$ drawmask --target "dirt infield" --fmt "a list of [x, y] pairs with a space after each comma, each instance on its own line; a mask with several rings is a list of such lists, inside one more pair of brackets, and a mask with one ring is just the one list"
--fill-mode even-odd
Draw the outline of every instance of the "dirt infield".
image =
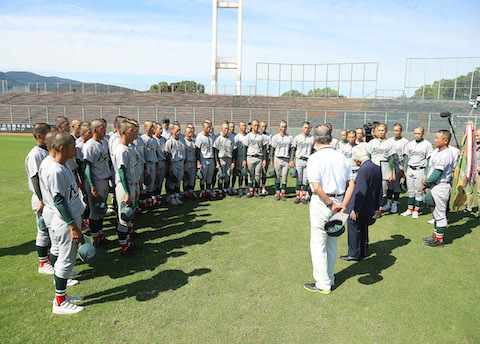
[[31, 133], [6, 133], [0, 132], [0, 135], [14, 135], [25, 136], [29, 136], [33, 134]]

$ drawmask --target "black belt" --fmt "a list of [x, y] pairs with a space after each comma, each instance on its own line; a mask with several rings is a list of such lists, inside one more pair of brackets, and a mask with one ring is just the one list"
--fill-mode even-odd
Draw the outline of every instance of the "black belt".
[[308, 157], [298, 157], [299, 159], [307, 161], [305, 160], [308, 160]]
[[[334, 198], [340, 196], [342, 196], [346, 193], [338, 194], [327, 194], [329, 193], [325, 194], [329, 197], [333, 197]], [[313, 195], [319, 195], [315, 192], [313, 192]]]
[[264, 155], [247, 155], [247, 157], [254, 157], [259, 158], [263, 156]]
[[417, 167], [409, 166], [407, 167], [413, 170], [423, 170], [426, 168], [424, 167]]

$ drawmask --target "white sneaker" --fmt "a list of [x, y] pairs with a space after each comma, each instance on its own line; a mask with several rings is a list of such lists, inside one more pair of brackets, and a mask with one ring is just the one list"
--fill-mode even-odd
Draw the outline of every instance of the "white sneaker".
[[388, 203], [382, 207], [381, 206], [381, 210], [382, 212], [386, 212], [390, 210], [391, 208], [391, 207], [390, 203]]
[[397, 213], [397, 203], [393, 202], [395, 203], [392, 203], [391, 209], [390, 212], [393, 213]]
[[44, 262], [43, 268], [40, 264], [38, 268], [38, 273], [52, 275], [54, 274], [54, 269], [51, 263], [50, 262], [46, 262], [45, 264]]
[[82, 296], [71, 296], [67, 294], [66, 295], [66, 299], [67, 301], [72, 303], [79, 302], [84, 300], [84, 297]]
[[175, 200], [177, 203], [177, 205], [180, 205], [184, 203], [178, 198], [175, 198]]
[[66, 300], [60, 305], [57, 305], [56, 299], [55, 301], [54, 299], [52, 309], [52, 313], [57, 314], [73, 314], [78, 313], [84, 310], [84, 307], [75, 305], [72, 303]]
[[238, 194], [238, 192], [234, 187], [230, 188], [232, 189], [232, 193], [234, 194]]
[[216, 197], [217, 195], [215, 192], [215, 190], [212, 190], [210, 194], [212, 198], [213, 197]]
[[238, 195], [241, 196], [243, 196], [243, 189], [239, 189], [238, 191]]
[[428, 221], [427, 222], [427, 223], [432, 224], [436, 223], [435, 222], [435, 221], [436, 220], [432, 219]]
[[267, 190], [266, 189], [262, 189], [261, 192], [262, 195], [268, 195], [269, 194]]
[[417, 219], [419, 218], [419, 214], [418, 211], [413, 211], [412, 214], [412, 219]]
[[169, 202], [171, 205], [178, 205], [178, 204], [175, 198], [171, 198]]
[[198, 198], [199, 196], [194, 192], [193, 191], [193, 196], [194, 198]]
[[412, 215], [412, 210], [408, 209], [407, 210], [399, 215], [404, 216], [408, 216]]

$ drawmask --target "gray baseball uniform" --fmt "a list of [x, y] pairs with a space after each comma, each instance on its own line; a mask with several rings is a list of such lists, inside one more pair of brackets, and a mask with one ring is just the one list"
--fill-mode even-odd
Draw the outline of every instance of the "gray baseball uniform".
[[301, 133], [294, 138], [292, 143], [292, 147], [296, 150], [295, 155], [296, 159], [295, 163], [295, 167], [297, 171], [297, 176], [296, 185], [308, 185], [308, 180], [306, 168], [308, 159], [312, 152], [314, 145], [313, 137], [310, 135], [306, 136]]
[[293, 138], [290, 134], [282, 135], [279, 133], [271, 137], [271, 148], [274, 149], [274, 159], [275, 179], [275, 183], [287, 184], [288, 173], [290, 158], [290, 153], [292, 148]]
[[225, 184], [229, 184], [230, 179], [232, 171], [231, 166], [233, 159], [233, 152], [236, 148], [233, 135], [228, 135], [226, 138], [221, 135], [219, 135], [216, 139], [214, 143], [214, 148], [218, 151], [218, 155], [220, 167], [222, 172], [225, 176], [225, 181], [229, 181]]
[[195, 142], [195, 146], [200, 150], [200, 162], [202, 166], [201, 170], [204, 178], [200, 183], [205, 183], [210, 185], [212, 182], [214, 170], [215, 169], [214, 162], [214, 152], [213, 148], [214, 140], [214, 133], [207, 136], [204, 135], [204, 132], [202, 132], [197, 135]]
[[54, 203], [53, 196], [50, 191], [48, 178], [49, 170], [53, 165], [55, 161], [52, 156], [48, 155], [42, 162], [39, 169], [40, 187], [42, 194], [44, 204], [43, 217], [45, 223], [48, 229], [48, 235], [51, 244], [50, 251], [53, 256], [58, 256], [59, 250], [58, 241], [53, 233], [51, 225], [54, 213]]
[[406, 173], [407, 179], [408, 196], [420, 202], [422, 201], [422, 188], [421, 181], [425, 173], [427, 162], [433, 151], [432, 144], [423, 139], [420, 141], [412, 140], [405, 146], [405, 154], [408, 159], [408, 164]]
[[169, 187], [171, 190], [175, 189], [179, 189], [183, 179], [186, 154], [186, 147], [184, 139], [176, 139], [172, 136], [165, 144], [165, 152], [170, 155], [170, 162], [173, 169], [173, 173], [177, 179], [177, 183], [171, 183], [169, 180]]
[[148, 193], [153, 192], [155, 184], [155, 180], [157, 172], [157, 164], [158, 160], [157, 151], [157, 140], [153, 136], [151, 137], [145, 134], [141, 135], [141, 140], [143, 140], [145, 148], [145, 157], [147, 172], [150, 177], [150, 183], [147, 185], [145, 185]]
[[268, 145], [268, 138], [260, 133], [254, 134], [256, 133], [251, 132], [246, 135], [246, 142], [245, 146], [247, 158], [247, 166], [249, 173], [248, 180], [249, 184], [253, 184], [254, 179], [257, 185], [260, 185], [261, 171], [262, 170], [263, 152], [265, 146]]
[[157, 151], [156, 151], [158, 162], [159, 170], [161, 171], [157, 172], [155, 184], [155, 188], [161, 193], [166, 174], [166, 166], [165, 145], [167, 140], [164, 136], [158, 137], [154, 136], [157, 141]]
[[355, 179], [358, 171], [360, 167], [355, 163], [354, 156], [354, 152], [358, 149], [358, 145], [352, 146], [348, 143], [344, 144], [340, 143], [338, 151], [343, 154], [350, 164], [351, 166], [354, 179]]
[[[190, 191], [193, 191], [195, 184], [195, 178], [197, 169], [196, 164], [196, 154], [195, 139], [191, 138], [193, 139], [190, 141], [186, 139], [185, 138], [186, 154], [186, 166], [188, 173], [188, 187]], [[185, 189], [185, 184], [184, 187]]]

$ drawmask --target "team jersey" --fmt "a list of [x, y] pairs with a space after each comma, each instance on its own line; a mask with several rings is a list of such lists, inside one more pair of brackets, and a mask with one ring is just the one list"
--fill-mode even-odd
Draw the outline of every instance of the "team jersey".
[[120, 145], [120, 137], [118, 133], [114, 133], [109, 137], [108, 142], [108, 146], [110, 155], [112, 155], [115, 148], [119, 143]]
[[[60, 195], [64, 198], [66, 206], [70, 212], [73, 219], [80, 217], [83, 213], [85, 209], [85, 206], [81, 192], [76, 182], [72, 172], [69, 168], [59, 163], [54, 161], [52, 165], [48, 170], [48, 174], [47, 178], [50, 191], [53, 197]], [[55, 208], [56, 214], [60, 215], [59, 211]]]
[[25, 161], [25, 167], [28, 179], [28, 186], [30, 191], [35, 194], [35, 190], [32, 183], [31, 178], [39, 173], [39, 168], [41, 163], [48, 155], [48, 150], [38, 145], [37, 145], [31, 149], [31, 150], [27, 155]]
[[142, 134], [140, 138], [144, 143], [145, 161], [153, 163], [156, 163], [158, 160], [157, 153], [157, 141], [153, 136], [151, 137], [145, 134]]
[[403, 164], [405, 153], [405, 149], [406, 145], [410, 142], [405, 138], [395, 139], [394, 137], [387, 139], [392, 143], [395, 154], [394, 159], [395, 157], [395, 162], [402, 166]]
[[296, 158], [307, 158], [311, 155], [314, 144], [313, 138], [311, 135], [305, 136], [302, 133], [294, 137], [292, 144], [292, 147], [296, 149], [296, 153], [295, 154]]
[[260, 133], [255, 134], [251, 132], [246, 135], [246, 150], [247, 156], [262, 156], [264, 147], [268, 145], [268, 137]]
[[75, 159], [78, 160], [82, 161], [84, 160], [83, 155], [83, 148], [85, 144], [82, 140], [78, 141], [77, 139], [75, 146], [76, 146]]
[[214, 141], [212, 133], [209, 134], [211, 135], [205, 136], [203, 131], [197, 135], [195, 142], [195, 146], [200, 149], [200, 157], [204, 159], [210, 159], [214, 158], [214, 154], [213, 147]]
[[270, 144], [273, 149], [275, 149], [274, 153], [275, 157], [280, 158], [289, 158], [290, 156], [290, 151], [292, 147], [293, 139], [292, 135], [286, 134], [282, 136], [279, 132], [271, 138], [271, 142]]
[[157, 148], [156, 152], [158, 161], [162, 161], [166, 160], [165, 151], [165, 145], [167, 140], [164, 136], [158, 137], [154, 136], [154, 137], [157, 141]]
[[234, 140], [231, 135], [228, 135], [227, 138], [226, 138], [221, 135], [216, 138], [216, 139], [214, 143], [214, 148], [218, 150], [218, 157], [221, 158], [232, 158], [234, 149], [236, 149], [235, 145]]
[[408, 167], [412, 167], [416, 169], [419, 168], [426, 168], [427, 162], [431, 155], [433, 151], [432, 144], [426, 140], [422, 139], [420, 142], [415, 140], [411, 141], [406, 145], [405, 150], [405, 154], [408, 158]]
[[171, 161], [175, 162], [178, 161], [184, 161], [186, 157], [186, 147], [185, 142], [182, 138], [176, 139], [173, 136], [166, 142], [165, 147], [165, 152], [169, 153]]
[[360, 148], [366, 149], [366, 148], [368, 144], [366, 141], [364, 141], [360, 142], [356, 141], [357, 146]]
[[162, 133], [162, 137], [166, 138], [164, 139], [167, 140], [170, 138], [170, 131], [167, 129], [163, 129]]
[[266, 132], [261, 134], [265, 136], [267, 142], [265, 143], [267, 143], [266, 148], [267, 146], [267, 152], [271, 151], [270, 150], [271, 141], [272, 137], [270, 133]]
[[332, 137], [332, 139], [330, 143], [330, 145], [333, 149], [338, 150], [339, 148], [339, 141], [335, 138]]
[[128, 183], [135, 183], [138, 179], [138, 162], [135, 156], [133, 147], [120, 144], [116, 148], [112, 156], [112, 162], [115, 172], [115, 182], [120, 183], [119, 171], [123, 165], [125, 168], [125, 175]]
[[454, 159], [454, 161], [455, 167], [459, 159], [458, 152], [459, 154], [459, 149], [451, 145], [449, 145], [449, 148], [452, 152]]
[[237, 148], [237, 157], [243, 158], [244, 154], [245, 146], [246, 148], [247, 138], [246, 140], [247, 135], [248, 134], [244, 135], [240, 133], [236, 135], [234, 141], [235, 145]]
[[455, 159], [451, 150], [447, 148], [441, 151], [438, 148], [434, 150], [430, 158], [429, 169], [427, 173], [427, 179], [435, 169], [442, 171], [441, 175], [435, 184], [444, 183], [450, 183], [455, 169]]
[[354, 155], [355, 151], [360, 147], [358, 145], [352, 146], [349, 144], [340, 144], [338, 151], [338, 152], [342, 153], [350, 164], [352, 168], [352, 171], [355, 172], [360, 168], [356, 163], [354, 159]]
[[103, 142], [98, 142], [92, 138], [86, 142], [83, 148], [83, 160], [87, 161], [91, 163], [91, 167], [92, 177], [95, 179], [108, 179], [111, 175], [111, 171], [109, 163], [110, 159], [108, 152], [108, 147]]
[[193, 139], [190, 141], [186, 139], [185, 138], [186, 154], [186, 161], [189, 162], [195, 162], [196, 160], [196, 154], [195, 139], [191, 138]]
[[395, 154], [394, 148], [392, 142], [387, 140], [381, 141], [377, 139], [372, 139], [374, 140], [369, 141], [366, 147], [367, 152], [370, 154], [372, 162], [379, 166], [381, 161], [388, 161], [389, 157]]
[[40, 165], [39, 170], [40, 187], [44, 204], [53, 208], [54, 206], [53, 196], [50, 191], [49, 186], [48, 176], [49, 170], [54, 163], [54, 157], [48, 155], [42, 162]]

